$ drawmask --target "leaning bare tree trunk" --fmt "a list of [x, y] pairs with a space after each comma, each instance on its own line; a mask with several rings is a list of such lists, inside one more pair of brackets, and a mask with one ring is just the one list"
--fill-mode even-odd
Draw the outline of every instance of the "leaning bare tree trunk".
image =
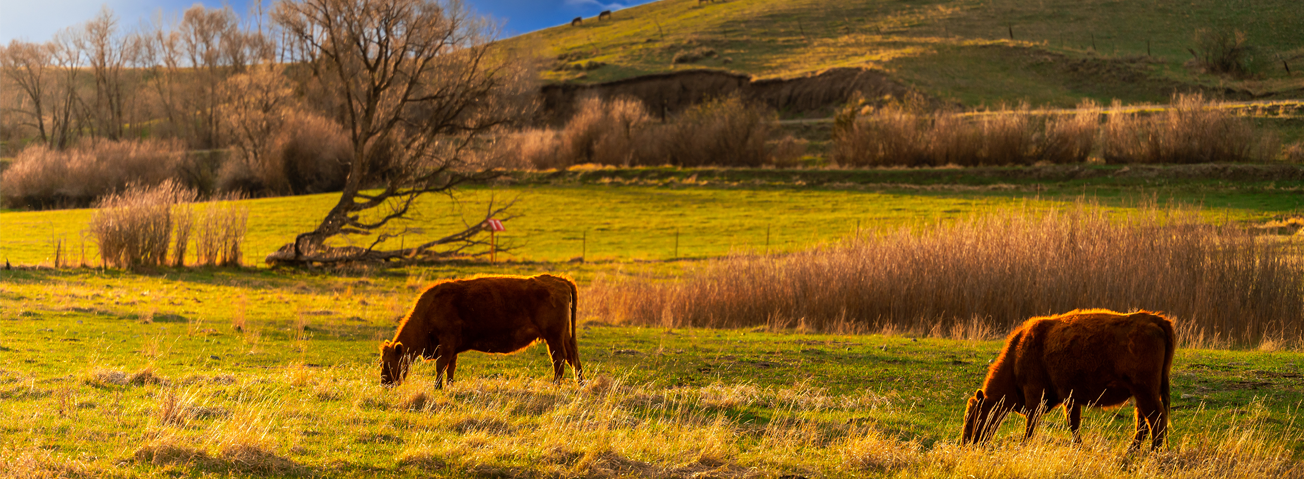
[[[487, 23], [472, 16], [456, 1], [438, 3], [427, 0], [295, 0], [278, 3], [271, 16], [302, 55], [297, 60], [311, 67], [313, 78], [329, 95], [330, 107], [350, 135], [354, 155], [341, 197], [315, 230], [299, 234], [294, 241], [266, 258], [270, 264], [304, 264], [443, 257], [460, 254], [484, 242], [475, 238], [485, 229], [484, 221], [468, 222], [462, 230], [409, 247], [387, 249], [387, 242], [411, 231], [400, 226], [411, 217], [416, 200], [427, 193], [450, 192], [460, 184], [494, 178], [499, 172], [466, 160], [480, 135], [525, 117], [534, 106], [525, 72], [499, 55], [491, 55]], [[342, 236], [365, 239], [369, 246], [332, 247], [327, 241]], [[509, 204], [487, 208], [485, 219], [504, 214]]]

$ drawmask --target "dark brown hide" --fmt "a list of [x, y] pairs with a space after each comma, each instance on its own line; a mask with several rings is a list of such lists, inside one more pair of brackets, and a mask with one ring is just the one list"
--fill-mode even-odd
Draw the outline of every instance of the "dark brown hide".
[[571, 25], [572, 26], [578, 26], [582, 24], [582, 19], [581, 17], [577, 17], [572, 20]]
[[1159, 448], [1165, 438], [1170, 404], [1169, 377], [1175, 344], [1172, 322], [1162, 315], [1144, 311], [1126, 314], [1097, 309], [1074, 311], [1057, 316], [1031, 318], [1011, 333], [1000, 356], [990, 366], [983, 388], [968, 400], [962, 442], [982, 443], [989, 439], [1011, 411], [1027, 416], [1025, 439], [1031, 438], [1041, 414], [1063, 404], [1075, 441], [1079, 441], [1080, 414], [1082, 405], [1099, 407], [1118, 406], [1133, 397], [1136, 408], [1136, 432], [1133, 447], [1138, 447], [1148, 432], [1152, 438], [1152, 447]]
[[565, 362], [571, 364], [578, 382], [583, 380], [575, 333], [577, 286], [567, 278], [545, 274], [531, 277], [493, 276], [437, 283], [424, 290], [411, 311], [400, 325], [394, 338], [381, 346], [383, 384], [401, 383], [406, 377], [408, 367], [417, 357], [436, 360], [436, 385], [441, 388], [445, 371], [449, 382], [453, 380], [457, 354], [469, 350], [493, 353], [511, 353], [522, 349], [541, 339], [547, 343], [553, 363], [555, 382], [563, 378]]
[[598, 20], [610, 19], [612, 15], [612, 13], [610, 10], [606, 10], [599, 13]]

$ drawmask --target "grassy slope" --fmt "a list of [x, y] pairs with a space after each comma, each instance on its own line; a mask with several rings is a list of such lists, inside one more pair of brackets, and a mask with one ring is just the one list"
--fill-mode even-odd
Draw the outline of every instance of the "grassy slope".
[[[1025, 101], [1071, 107], [1086, 96], [1097, 100], [1166, 101], [1165, 87], [1197, 84], [1220, 89], [1225, 85], [1260, 94], [1283, 93], [1297, 96], [1304, 85], [1303, 62], [1289, 78], [1277, 58], [1304, 55], [1304, 12], [1294, 0], [1196, 0], [1192, 1], [1152, 0], [1142, 2], [1061, 0], [952, 0], [900, 1], [766, 0], [718, 2], [700, 5], [694, 0], [666, 0], [615, 12], [613, 21], [586, 20], [582, 27], [559, 26], [504, 40], [505, 45], [545, 58], [545, 68], [554, 68], [559, 55], [570, 55], [569, 63], [601, 61], [608, 65], [582, 74], [575, 71], [545, 71], [545, 80], [598, 82], [687, 68], [716, 68], [762, 77], [790, 77], [833, 67], [864, 67], [882, 69], [929, 94], [973, 105]], [[1180, 66], [1188, 59], [1197, 28], [1243, 29], [1249, 44], [1258, 49], [1252, 63], [1263, 78], [1247, 81], [1193, 75]], [[676, 52], [711, 47], [718, 55], [690, 65], [672, 65]], [[1115, 58], [1145, 55], [1148, 47], [1154, 62], [1118, 62]]]
[[[582, 358], [590, 377], [607, 377], [636, 390], [605, 398], [568, 382], [557, 388], [538, 380], [548, 375], [543, 347], [508, 356], [467, 353], [459, 358], [459, 385], [443, 392], [431, 390], [429, 366], [419, 366], [408, 386], [392, 391], [376, 387], [376, 343], [388, 335], [421, 281], [394, 271], [339, 277], [194, 271], [154, 275], [42, 270], [1, 272], [0, 296], [5, 302], [0, 329], [0, 453], [38, 454], [48, 467], [153, 475], [182, 472], [303, 473], [358, 477], [384, 473], [456, 477], [471, 471], [491, 476], [494, 470], [590, 475], [579, 456], [604, 454], [667, 468], [684, 467], [703, 454], [714, 462], [754, 468], [765, 474], [841, 475], [870, 473], [849, 468], [841, 440], [875, 432], [896, 441], [913, 440], [926, 451], [948, 447], [958, 434], [963, 398], [979, 386], [987, 364], [1001, 346], [999, 341], [961, 341], [875, 336], [793, 335], [755, 331], [671, 330], [612, 327], [590, 321], [580, 330]], [[1240, 462], [1251, 462], [1256, 441], [1297, 438], [1293, 408], [1304, 399], [1300, 354], [1181, 350], [1174, 363], [1174, 456], [1157, 456], [1177, 468], [1191, 467], [1211, 439], [1235, 430]], [[1124, 445], [1131, 422], [1131, 407], [1085, 413], [1089, 449]], [[181, 466], [139, 460], [139, 451], [163, 445], [204, 451], [213, 457]], [[1058, 414], [1046, 419], [1037, 448], [1066, 448], [1068, 435]], [[116, 385], [96, 375], [117, 370], [128, 374], [149, 368], [162, 384]], [[170, 390], [195, 417], [171, 425], [160, 419]], [[1022, 420], [1014, 419], [1002, 431], [1001, 447], [1015, 447]], [[233, 443], [259, 447], [271, 457], [221, 452]], [[927, 474], [954, 477], [988, 470], [985, 466]], [[411, 396], [425, 392], [429, 407], [407, 410]], [[406, 469], [399, 462], [424, 453], [434, 459]], [[246, 333], [232, 331], [231, 318], [244, 316]], [[787, 434], [783, 447], [766, 441], [773, 434]], [[575, 430], [548, 433], [559, 420]], [[646, 445], [643, 434], [654, 434], [657, 447]], [[296, 331], [296, 318], [306, 324], [302, 337]]]
[[[517, 199], [514, 218], [500, 239], [517, 249], [501, 257], [518, 261], [563, 261], [578, 257], [586, 248], [588, 261], [664, 260], [675, 257], [675, 234], [679, 233], [679, 258], [719, 257], [736, 248], [765, 248], [768, 230], [770, 249], [787, 250], [836, 239], [860, 228], [887, 228], [910, 222], [952, 218], [1027, 202], [1035, 208], [1075, 201], [1084, 195], [1112, 206], [1130, 207], [1150, 199], [1202, 205], [1210, 215], [1252, 222], [1304, 209], [1299, 183], [1270, 180], [1165, 179], [1109, 176], [1079, 180], [1069, 173], [1053, 179], [1038, 178], [1038, 169], [813, 171], [689, 169], [648, 168], [619, 170], [577, 171], [561, 174], [520, 174], [524, 184], [499, 188], [475, 187], [464, 189], [455, 202], [444, 196], [427, 196], [413, 225], [424, 230], [408, 240], [445, 234], [461, 225], [460, 214], [471, 221], [489, 200]], [[93, 213], [88, 209], [40, 212], [5, 212], [1, 216], [0, 258], [15, 264], [50, 264], [56, 240], [63, 240], [74, 265], [81, 260], [82, 235]], [[245, 263], [255, 265], [298, 233], [310, 230], [336, 196], [320, 195], [249, 200], [244, 203], [250, 208]], [[88, 263], [98, 257], [91, 240], [86, 239]], [[1119, 167], [1095, 167], [1101, 171], [1117, 172]]]

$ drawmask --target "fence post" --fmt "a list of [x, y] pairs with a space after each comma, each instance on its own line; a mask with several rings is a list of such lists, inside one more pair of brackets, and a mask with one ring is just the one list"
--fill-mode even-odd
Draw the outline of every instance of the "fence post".
[[674, 252], [673, 259], [678, 259], [679, 257], [678, 253], [679, 245], [679, 238], [680, 232], [679, 228], [676, 228], [675, 235]]
[[770, 235], [771, 225], [767, 224], [766, 237], [766, 242], [765, 251], [766, 255], [769, 255], [770, 239]]

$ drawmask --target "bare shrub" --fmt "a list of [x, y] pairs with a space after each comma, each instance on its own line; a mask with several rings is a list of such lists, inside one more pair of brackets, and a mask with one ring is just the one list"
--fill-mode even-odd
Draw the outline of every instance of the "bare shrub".
[[344, 186], [353, 154], [349, 140], [342, 127], [330, 119], [320, 116], [300, 113], [291, 116], [280, 133], [275, 146], [280, 168], [279, 172], [269, 170], [262, 173], [270, 185], [278, 172], [288, 186], [288, 190], [282, 192], [297, 194], [308, 194], [340, 190]]
[[788, 135], [778, 140], [770, 142], [770, 146], [772, 153], [772, 162], [774, 166], [781, 168], [788, 168], [800, 166], [800, 162], [806, 153], [809, 143], [807, 139], [800, 139]]
[[68, 150], [58, 150], [39, 145], [32, 146], [20, 152], [11, 166], [3, 172], [0, 187], [5, 203], [11, 207], [30, 208], [42, 208], [89, 205], [102, 196], [122, 191], [130, 184], [154, 186], [175, 177], [178, 166], [186, 155], [179, 142], [154, 140], [131, 141], [87, 140]]
[[203, 204], [202, 208], [196, 213], [195, 242], [198, 264], [209, 266], [241, 266], [243, 253], [242, 251], [249, 209], [237, 202], [239, 195], [230, 194], [224, 197]]
[[1249, 72], [1249, 60], [1253, 49], [1247, 43], [1245, 33], [1237, 29], [1223, 28], [1204, 28], [1196, 30], [1194, 37], [1195, 47], [1192, 52], [1200, 66], [1209, 72], [1242, 75]]
[[1304, 164], [1304, 141], [1293, 143], [1282, 148], [1281, 153], [1281, 160], [1289, 163]]
[[175, 221], [174, 209], [180, 204], [192, 202], [196, 193], [181, 187], [170, 179], [155, 187], [131, 187], [121, 194], [113, 194], [98, 202], [89, 229], [99, 248], [104, 264], [122, 268], [132, 268], [142, 266], [158, 266], [166, 264]]
[[678, 166], [723, 166], [756, 167], [769, 163], [772, 159], [771, 147], [767, 143], [773, 129], [777, 115], [763, 106], [746, 104], [739, 96], [735, 95], [702, 104], [687, 110], [676, 119], [674, 124], [660, 130], [664, 136], [651, 139], [665, 147], [665, 162], [656, 157], [642, 159], [642, 164], [660, 164], [666, 162]]
[[736, 255], [713, 262], [679, 282], [595, 280], [588, 295], [591, 314], [621, 322], [659, 326], [748, 327], [772, 324], [801, 324], [818, 331], [863, 329], [905, 331], [946, 336], [961, 330], [981, 331], [974, 318], [1001, 332], [1029, 317], [1089, 307], [1101, 307], [1124, 311], [1137, 308], [1165, 311], [1190, 327], [1189, 332], [1231, 343], [1257, 344], [1262, 337], [1299, 339], [1304, 332], [1304, 266], [1279, 244], [1268, 242], [1234, 226], [1213, 226], [1201, 223], [1197, 211], [1151, 208], [1115, 220], [1098, 206], [1081, 204], [1067, 212], [1008, 211], [955, 222], [879, 233], [785, 256]]
[[[1236, 116], [1228, 110], [1218, 108], [1217, 102], [1206, 101], [1201, 94], [1176, 96], [1168, 109], [1161, 113], [1150, 115], [1138, 113], [1112, 113], [1105, 125], [1102, 144], [1105, 161], [1120, 163], [1193, 163], [1262, 161], [1276, 155], [1275, 151], [1258, 147], [1261, 140], [1247, 120]], [[1116, 100], [1115, 107], [1121, 106]]]
[[579, 110], [559, 134], [562, 159], [559, 163], [569, 163], [565, 166], [586, 163], [624, 166], [633, 163], [635, 152], [632, 147], [634, 135], [651, 119], [640, 101], [629, 98], [617, 98], [606, 102], [593, 97], [582, 102]]
[[519, 167], [530, 167], [541, 170], [564, 168], [573, 165], [573, 159], [562, 154], [560, 135], [556, 131], [548, 129], [527, 129], [510, 135], [501, 144], [504, 151], [501, 155], [507, 164]]
[[340, 125], [325, 117], [306, 113], [290, 113], [278, 126], [272, 139], [259, 147], [266, 150], [258, 154], [242, 153], [223, 165], [218, 182], [221, 191], [238, 192], [253, 196], [281, 194], [307, 194], [336, 191], [343, 187], [352, 159], [352, 150], [348, 138]]

